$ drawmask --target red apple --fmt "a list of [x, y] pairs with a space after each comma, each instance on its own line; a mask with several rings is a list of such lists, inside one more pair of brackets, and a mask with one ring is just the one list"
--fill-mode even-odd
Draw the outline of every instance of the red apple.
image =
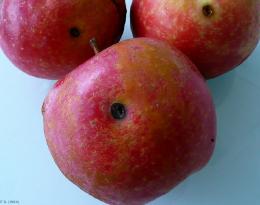
[[236, 67], [246, 59], [254, 49], [259, 41], [260, 33], [260, 0], [195, 0], [176, 0], [172, 1], [168, 0], [133, 0], [131, 11], [131, 21], [133, 34], [137, 37], [150, 37], [163, 40], [176, 47], [188, 56], [197, 66], [205, 78], [212, 78], [222, 74]]
[[49, 148], [55, 161], [65, 176], [82, 189], [97, 198], [111, 205], [140, 205], [152, 200], [166, 193], [190, 175], [200, 169], [209, 161], [215, 145], [216, 125], [215, 111], [209, 91], [204, 80], [195, 67], [182, 53], [160, 41], [143, 38], [138, 38], [119, 43], [98, 54], [93, 58], [73, 71], [57, 83], [46, 98], [42, 108], [45, 134]]
[[17, 67], [29, 74], [38, 77], [50, 79], [57, 79], [63, 76], [95, 54], [88, 44], [89, 40], [94, 37], [98, 40], [100, 49], [103, 49], [119, 41], [123, 31], [125, 21], [126, 9], [124, 0], [64, 0], [60, 1], [56, 0], [3, 0], [0, 18], [0, 44], [4, 52]]

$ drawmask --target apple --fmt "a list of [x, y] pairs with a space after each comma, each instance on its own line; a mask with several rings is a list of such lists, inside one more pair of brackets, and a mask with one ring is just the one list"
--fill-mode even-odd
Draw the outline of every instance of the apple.
[[163, 40], [167, 42], [172, 46], [177, 47], [193, 61], [205, 78], [209, 79], [220, 75], [234, 68], [243, 62], [249, 56], [256, 46], [259, 40], [260, 34], [260, 0], [198, 0], [194, 1], [188, 0], [133, 0], [131, 11], [131, 24], [133, 33], [135, 37], [149, 37]]
[[73, 71], [57, 82], [46, 98], [42, 108], [45, 134], [49, 148], [54, 159], [60, 169], [66, 177], [86, 192], [111, 205], [140, 205], [152, 200], [166, 193], [190, 175], [199, 170], [209, 161], [215, 145], [216, 127], [216, 116], [211, 96], [204, 79], [190, 60], [179, 51], [160, 41], [146, 38], [138, 38], [121, 42], [103, 51]]
[[26, 73], [37, 77], [51, 79], [56, 79], [60, 78], [94, 55], [93, 51], [89, 45], [89, 40], [94, 37], [98, 40], [100, 49], [106, 48], [120, 40], [124, 27], [126, 13], [125, 0], [65, 0], [61, 1], [55, 0], [3, 0], [0, 18], [0, 44], [4, 52], [15, 65]]

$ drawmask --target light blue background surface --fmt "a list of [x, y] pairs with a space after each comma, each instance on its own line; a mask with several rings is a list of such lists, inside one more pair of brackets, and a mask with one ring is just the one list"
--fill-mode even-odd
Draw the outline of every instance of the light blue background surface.
[[[192, 176], [168, 194], [149, 204], [152, 205], [260, 205], [260, 199], [260, 44], [249, 59], [233, 71], [208, 83], [211, 89], [216, 106], [218, 117], [218, 136], [216, 149], [213, 158], [206, 168]], [[48, 150], [43, 133], [42, 118], [40, 110], [43, 100], [53, 82], [28, 76], [14, 67], [0, 50], [0, 200], [19, 200], [21, 205], [99, 205], [104, 204], [80, 190], [63, 176], [54, 163]], [[131, 37], [128, 15], [125, 33], [123, 39]]]

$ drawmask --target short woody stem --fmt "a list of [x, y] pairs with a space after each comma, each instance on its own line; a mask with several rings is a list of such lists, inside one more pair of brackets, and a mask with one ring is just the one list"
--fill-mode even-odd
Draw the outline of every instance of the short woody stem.
[[98, 46], [95, 38], [92, 38], [89, 42], [89, 43], [95, 54], [98, 54], [99, 52]]

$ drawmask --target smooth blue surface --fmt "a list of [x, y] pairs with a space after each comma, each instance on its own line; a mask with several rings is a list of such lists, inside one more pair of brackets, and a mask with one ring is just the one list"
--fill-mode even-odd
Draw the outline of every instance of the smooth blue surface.
[[[249, 59], [235, 70], [208, 83], [212, 91], [218, 115], [218, 136], [216, 149], [213, 158], [206, 168], [192, 176], [168, 194], [154, 201], [150, 205], [252, 205], [260, 205], [260, 44]], [[85, 193], [70, 182], [63, 176], [54, 163], [49, 152], [45, 141], [40, 110], [42, 102], [53, 82], [34, 78], [26, 75], [14, 67], [0, 51], [0, 205], [2, 200], [19, 200], [21, 205], [99, 205], [104, 204]], [[123, 38], [130, 38], [131, 34], [128, 17]]]

